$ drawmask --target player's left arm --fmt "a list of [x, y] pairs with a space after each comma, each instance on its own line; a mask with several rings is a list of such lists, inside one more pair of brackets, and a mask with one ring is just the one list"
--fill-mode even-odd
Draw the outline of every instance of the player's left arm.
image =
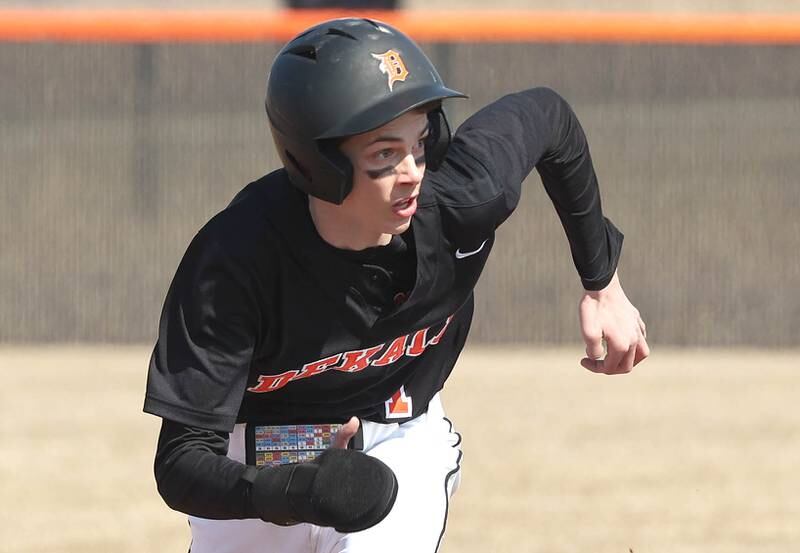
[[608, 374], [626, 373], [649, 354], [643, 323], [639, 313], [626, 296], [620, 285], [617, 269], [623, 238], [622, 233], [603, 215], [598, 184], [585, 134], [571, 106], [552, 89], [535, 88], [506, 96], [489, 105], [467, 120], [454, 136], [452, 162], [465, 165], [474, 159], [486, 172], [482, 175], [502, 192], [507, 208], [506, 216], [514, 209], [521, 194], [522, 183], [534, 168], [539, 172], [547, 193], [553, 203], [566, 234], [575, 266], [580, 276], [584, 291], [580, 306], [581, 329], [586, 345], [586, 357], [580, 363], [587, 369]]
[[584, 289], [579, 309], [581, 333], [586, 345], [586, 357], [581, 360], [581, 366], [593, 372], [608, 374], [625, 374], [649, 355], [645, 324], [638, 309], [630, 302], [622, 288], [617, 270], [623, 236], [602, 213], [600, 193], [585, 134], [574, 112], [567, 102], [553, 91], [545, 89], [537, 96], [537, 106], [549, 125], [549, 137], [547, 149], [536, 167], [555, 206], [569, 240], [573, 258], [580, 274]]

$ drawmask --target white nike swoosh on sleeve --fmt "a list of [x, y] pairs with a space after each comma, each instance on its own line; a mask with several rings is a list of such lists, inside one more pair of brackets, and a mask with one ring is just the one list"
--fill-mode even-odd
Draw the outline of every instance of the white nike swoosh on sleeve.
[[456, 250], [455, 255], [456, 259], [462, 259], [471, 256], [480, 252], [483, 248], [488, 240], [488, 239], [483, 241], [483, 243], [476, 249], [472, 251], [467, 252], [463, 252], [459, 249]]

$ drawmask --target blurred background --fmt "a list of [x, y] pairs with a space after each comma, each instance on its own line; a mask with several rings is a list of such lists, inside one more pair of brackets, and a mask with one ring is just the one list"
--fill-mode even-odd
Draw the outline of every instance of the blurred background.
[[[581, 352], [576, 310], [581, 291], [562, 230], [536, 173], [530, 175], [518, 210], [504, 226], [476, 293], [477, 311], [469, 348], [452, 380], [451, 410], [474, 441], [465, 440], [467, 478], [455, 506], [445, 551], [743, 552], [800, 550], [798, 479], [800, 420], [796, 407], [800, 311], [800, 29], [793, 39], [752, 41], [688, 39], [588, 40], [576, 30], [575, 38], [442, 40], [433, 36], [420, 41], [449, 85], [471, 95], [447, 106], [454, 124], [501, 95], [533, 86], [552, 86], [572, 104], [588, 136], [607, 214], [626, 235], [619, 272], [626, 292], [645, 317], [654, 356], [632, 375], [609, 384], [575, 368]], [[0, 39], [0, 373], [1, 487], [0, 552], [183, 551], [189, 543], [184, 520], [159, 503], [150, 474], [157, 422], [141, 414], [146, 366], [165, 292], [186, 246], [197, 230], [247, 183], [278, 167], [263, 108], [266, 74], [283, 40], [58, 40], [29, 28], [24, 36]], [[62, 9], [68, 15], [86, 8], [258, 9], [281, 21], [286, 8], [324, 8], [325, 0], [145, 1], [118, 3], [100, 0], [0, 2], [0, 31], [14, 27], [15, 9]], [[768, 13], [798, 22], [800, 4], [776, 0], [611, 0], [601, 6], [608, 14], [634, 12], [685, 16], [686, 25], [706, 13], [732, 13], [744, 29], [749, 17]], [[502, 10], [599, 11], [592, 1], [497, 0], [347, 0], [348, 8], [441, 9], [436, 18], [489, 7], [488, 19], [508, 17]], [[516, 461], [500, 466], [478, 436], [501, 437]], [[484, 370], [498, 366], [509, 381], [485, 377]], [[485, 396], [486, 409], [474, 409], [476, 394]]]

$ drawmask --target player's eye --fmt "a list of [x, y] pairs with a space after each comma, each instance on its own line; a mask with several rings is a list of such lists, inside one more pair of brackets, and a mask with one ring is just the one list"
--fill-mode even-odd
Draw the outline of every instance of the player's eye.
[[375, 153], [375, 158], [379, 160], [387, 160], [391, 158], [394, 154], [394, 150], [392, 149], [386, 148], [388, 149], [382, 149]]

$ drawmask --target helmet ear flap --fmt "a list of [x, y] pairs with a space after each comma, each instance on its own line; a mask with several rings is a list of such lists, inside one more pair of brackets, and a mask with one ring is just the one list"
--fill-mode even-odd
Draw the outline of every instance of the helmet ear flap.
[[444, 160], [452, 138], [451, 131], [446, 116], [440, 106], [428, 112], [428, 119], [430, 127], [429, 133], [425, 141], [425, 149], [426, 169], [433, 171], [438, 170]]
[[[272, 125], [271, 129], [278, 153], [293, 185], [308, 194], [334, 204], [341, 204], [352, 188], [353, 180], [353, 168], [351, 162], [338, 148], [338, 141], [333, 139], [312, 141], [304, 143], [293, 139], [280, 131], [276, 126]], [[302, 160], [317, 159], [315, 164], [304, 163]]]
[[326, 190], [317, 193], [316, 196], [326, 201], [336, 204], [341, 204], [352, 189], [353, 183], [353, 176], [354, 170], [350, 160], [339, 148], [339, 139], [325, 139], [317, 141], [319, 151], [331, 171], [330, 175], [335, 176], [328, 185]]

